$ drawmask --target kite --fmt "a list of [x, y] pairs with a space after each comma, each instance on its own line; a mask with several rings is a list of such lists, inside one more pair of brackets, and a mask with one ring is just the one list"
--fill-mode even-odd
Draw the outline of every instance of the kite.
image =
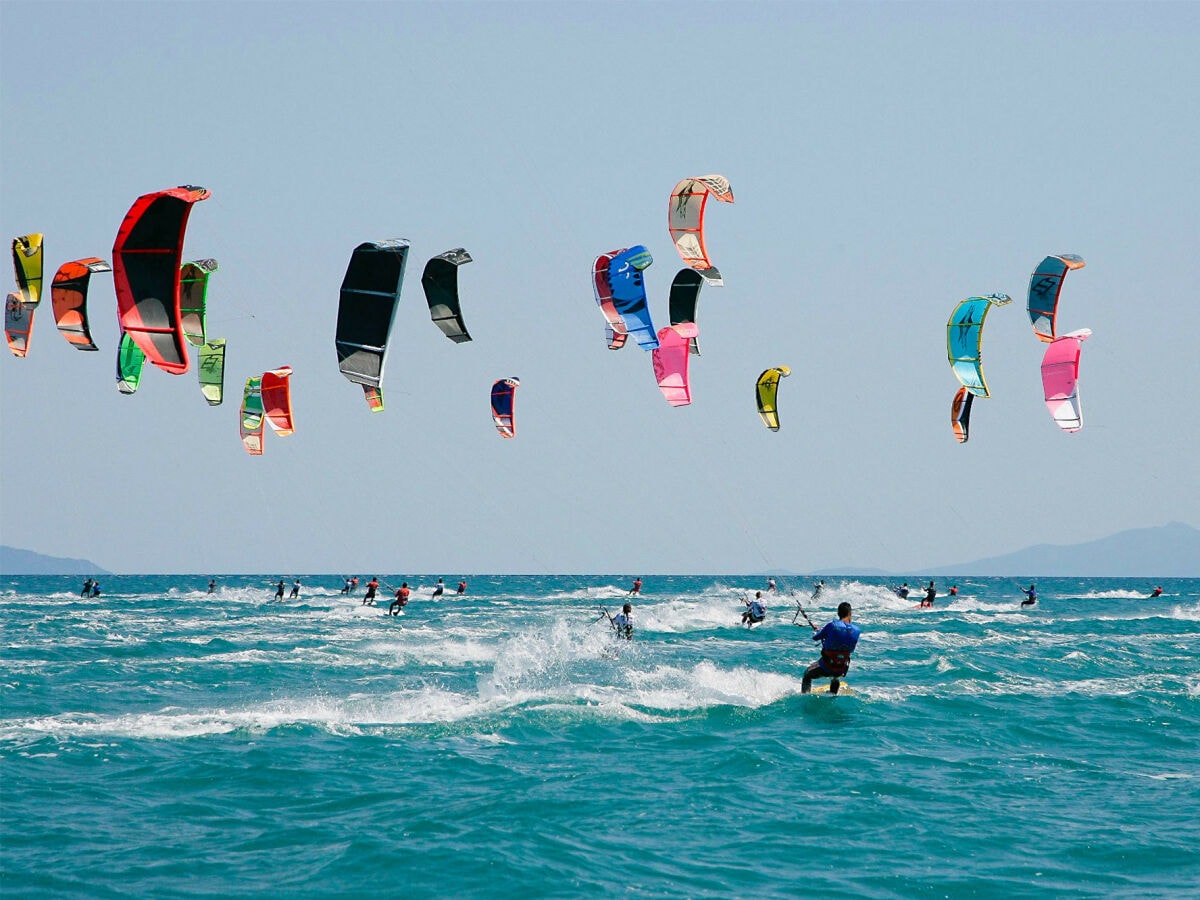
[[689, 405], [691, 401], [689, 374], [689, 345], [698, 335], [698, 328], [694, 323], [688, 322], [678, 325], [665, 327], [658, 332], [659, 347], [652, 351], [652, 362], [655, 375], [660, 390], [669, 404], [676, 407]]
[[626, 326], [621, 316], [616, 310], [613, 300], [611, 285], [609, 279], [609, 266], [614, 256], [626, 251], [622, 249], [597, 256], [593, 266], [593, 283], [595, 300], [606, 320], [606, 338], [610, 349], [620, 349], [625, 345], [627, 338]]
[[252, 376], [246, 380], [239, 419], [240, 435], [246, 451], [249, 455], [263, 455], [263, 430], [264, 410], [261, 392], [262, 376]]
[[116, 369], [117, 386], [119, 391], [124, 394], [134, 394], [138, 389], [146, 357], [142, 351], [128, 334], [122, 333], [118, 349]]
[[1046, 256], [1031, 275], [1028, 296], [1027, 309], [1034, 332], [1038, 339], [1048, 343], [1055, 340], [1056, 330], [1057, 309], [1063, 282], [1068, 271], [1084, 267], [1086, 263], [1082, 257], [1072, 254], [1062, 254], [1055, 256]]
[[293, 434], [295, 429], [293, 419], [290, 386], [291, 366], [285, 366], [263, 373], [260, 385], [262, 405], [267, 422], [280, 438]]
[[780, 424], [777, 406], [777, 393], [781, 378], [790, 376], [790, 368], [785, 365], [764, 370], [756, 381], [756, 400], [759, 414], [768, 429], [777, 432], [780, 428]]
[[1011, 297], [1000, 292], [982, 297], [977, 296], [964, 299], [956, 306], [947, 324], [947, 349], [948, 361], [961, 384], [974, 394], [986, 398], [990, 396], [982, 368], [981, 355], [982, 332], [985, 319], [992, 306], [1003, 306], [1011, 302]]
[[203, 187], [181, 186], [139, 197], [130, 208], [118, 231], [113, 248], [112, 266], [121, 328], [155, 366], [171, 374], [179, 375], [188, 371], [189, 363], [180, 304], [180, 266], [186, 226], [192, 205], [211, 196]]
[[643, 271], [652, 264], [653, 259], [649, 251], [642, 245], [637, 245], [613, 255], [609, 263], [608, 278], [614, 308], [624, 324], [626, 332], [634, 337], [643, 350], [652, 350], [659, 345], [649, 311], [644, 281]]
[[515, 392], [520, 383], [519, 378], [513, 377], [497, 380], [491, 388], [491, 410], [494, 423], [501, 437], [506, 438], [515, 438], [514, 406]]
[[1078, 377], [1082, 342], [1091, 336], [1091, 329], [1084, 328], [1060, 336], [1047, 346], [1041, 366], [1045, 403], [1051, 415], [1060, 428], [1069, 433], [1078, 432], [1082, 427], [1082, 415], [1078, 389]]
[[710, 196], [722, 202], [733, 203], [734, 197], [729, 181], [721, 175], [707, 175], [684, 179], [676, 185], [670, 197], [668, 223], [670, 234], [684, 263], [701, 274], [705, 280], [714, 285], [724, 285], [719, 271], [710, 261], [705, 244], [705, 207]]
[[969, 434], [970, 415], [975, 394], [970, 392], [967, 387], [963, 386], [958, 389], [952, 402], [951, 421], [954, 436], [959, 443], [967, 443]]
[[226, 343], [224, 339], [217, 339], [206, 343], [200, 348], [198, 374], [202, 392], [210, 406], [220, 405], [223, 400], [223, 390]]
[[202, 347], [206, 341], [206, 298], [209, 276], [219, 268], [216, 259], [203, 259], [186, 263], [182, 266], [180, 276], [180, 309], [182, 329], [185, 337], [190, 344], [196, 347]]
[[409, 247], [407, 239], [362, 243], [354, 250], [341, 286], [335, 340], [339, 369], [347, 379], [362, 386], [368, 404], [373, 412], [383, 411], [382, 385], [388, 340], [394, 315], [400, 296]]
[[[669, 297], [669, 309], [671, 324], [694, 323], [699, 292], [704, 282], [702, 275], [694, 269], [684, 268], [677, 272], [671, 285]], [[692, 337], [689, 342], [689, 349], [692, 354], [699, 355], [698, 337]]]
[[456, 343], [472, 341], [463, 320], [458, 291], [458, 267], [472, 261], [472, 256], [463, 248], [456, 248], [432, 258], [427, 262], [422, 277], [422, 283], [433, 322], [451, 340]]
[[111, 272], [111, 266], [104, 260], [97, 258], [86, 258], [65, 263], [59, 268], [52, 281], [51, 300], [57, 328], [67, 341], [80, 350], [93, 351], [99, 350], [90, 334], [87, 310], [87, 301], [90, 278], [93, 273]]

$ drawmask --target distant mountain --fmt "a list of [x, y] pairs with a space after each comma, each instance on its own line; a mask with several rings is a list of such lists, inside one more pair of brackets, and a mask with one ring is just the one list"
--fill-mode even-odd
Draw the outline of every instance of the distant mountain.
[[88, 560], [47, 556], [32, 551], [0, 545], [0, 573], [7, 575], [81, 575], [112, 574]]
[[959, 564], [927, 567], [912, 571], [932, 575], [959, 575], [1045, 577], [1062, 577], [1079, 576], [1110, 577], [1185, 578], [1200, 577], [1200, 530], [1179, 521], [1162, 526], [1128, 530], [1094, 541], [1071, 545], [1035, 545], [1020, 551]]

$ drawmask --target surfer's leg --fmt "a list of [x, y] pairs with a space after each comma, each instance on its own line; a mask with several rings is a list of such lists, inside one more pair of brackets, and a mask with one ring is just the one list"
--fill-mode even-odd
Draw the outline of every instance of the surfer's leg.
[[802, 680], [802, 694], [808, 694], [811, 690], [811, 684], [814, 677], [827, 677], [821, 670], [819, 662], [810, 665], [805, 671]]
[[831, 680], [829, 692], [832, 696], [832, 694], [837, 694], [840, 688], [840, 681], [836, 676]]

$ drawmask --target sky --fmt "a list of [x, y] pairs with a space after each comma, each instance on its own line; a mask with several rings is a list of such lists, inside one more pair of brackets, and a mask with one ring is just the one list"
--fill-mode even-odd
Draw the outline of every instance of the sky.
[[[0, 542], [47, 554], [84, 558], [115, 572], [725, 573], [867, 567], [901, 572], [1178, 521], [1200, 526], [1200, 418], [1197, 414], [1200, 257], [1200, 4], [1186, 3], [628, 3], [215, 3], [0, 3], [0, 220], [5, 235], [45, 232], [47, 281], [63, 261], [110, 254], [117, 228], [137, 196], [186, 183], [213, 191], [191, 214], [183, 258], [218, 258], [209, 293], [209, 336], [228, 340], [225, 404], [207, 407], [193, 371], [175, 377], [149, 367], [134, 397], [115, 390], [116, 319], [110, 275], [94, 276], [90, 306], [99, 353], [78, 352], [55, 332], [49, 300], [39, 308], [28, 358], [0, 360]], [[596, 255], [640, 242], [655, 256], [645, 276], [657, 328], [667, 324], [667, 292], [680, 263], [666, 228], [667, 198], [678, 179], [712, 172], [730, 178], [737, 202], [710, 206], [706, 242], [726, 286], [703, 288], [697, 311], [702, 355], [691, 362], [692, 406], [668, 407], [642, 349], [608, 350], [589, 275]], [[341, 279], [356, 244], [406, 238], [413, 246], [389, 345], [382, 414], [338, 371], [333, 341]], [[1092, 328], [1080, 365], [1084, 430], [1062, 433], [1043, 405], [1039, 344], [1024, 309], [1030, 273], [1046, 254], [1083, 255], [1063, 287], [1059, 331]], [[992, 397], [975, 403], [969, 443], [954, 442], [948, 412], [958, 384], [946, 360], [946, 319], [961, 298], [1003, 291], [1015, 301], [988, 316], [982, 354]], [[246, 376], [290, 364], [297, 433], [266, 437], [263, 457], [249, 458], [238, 439], [238, 402]], [[470, 343], [454, 345], [432, 324], [419, 282], [426, 259], [460, 245], [473, 255], [459, 280]], [[778, 364], [792, 368], [779, 393], [780, 432], [765, 429], [752, 400], [758, 373]], [[488, 413], [491, 382], [517, 375], [516, 439], [500, 439]]]

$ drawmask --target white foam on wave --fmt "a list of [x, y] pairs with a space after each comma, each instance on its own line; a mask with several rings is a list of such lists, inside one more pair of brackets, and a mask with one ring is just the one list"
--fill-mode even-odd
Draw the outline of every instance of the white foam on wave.
[[1188, 621], [1200, 621], [1200, 602], [1190, 606], [1176, 606], [1171, 609], [1170, 618]]
[[761, 707], [800, 693], [801, 680], [785, 674], [761, 671], [742, 666], [725, 669], [706, 659], [689, 668], [670, 666], [658, 666], [648, 671], [628, 673], [633, 702], [640, 706], [672, 711], [707, 708], [717, 706]]

